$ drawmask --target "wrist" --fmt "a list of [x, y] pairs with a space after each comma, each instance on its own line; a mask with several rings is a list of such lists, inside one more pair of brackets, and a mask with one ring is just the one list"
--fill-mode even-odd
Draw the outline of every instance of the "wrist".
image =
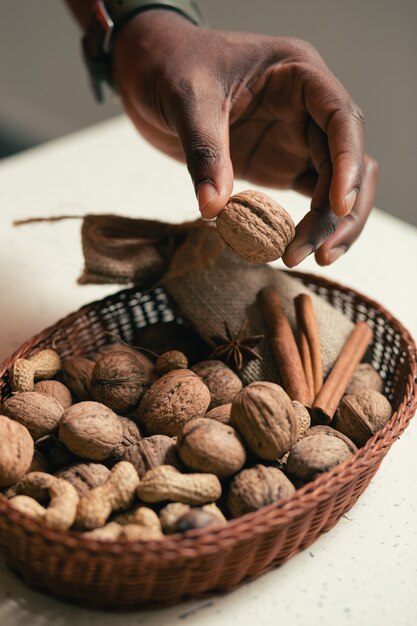
[[[195, 26], [205, 26], [204, 21], [195, 3], [190, 0], [94, 0], [90, 20], [85, 34], [82, 41], [85, 61], [87, 65], [96, 97], [99, 101], [103, 101], [102, 85], [106, 82], [113, 87], [112, 79], [113, 71], [113, 59], [116, 40], [129, 40], [129, 33], [135, 33], [136, 39], [151, 30], [150, 24], [156, 23], [155, 13], [157, 16], [159, 25], [176, 20], [175, 30], [179, 29], [181, 24], [187, 22]], [[153, 14], [150, 18], [147, 14]]]

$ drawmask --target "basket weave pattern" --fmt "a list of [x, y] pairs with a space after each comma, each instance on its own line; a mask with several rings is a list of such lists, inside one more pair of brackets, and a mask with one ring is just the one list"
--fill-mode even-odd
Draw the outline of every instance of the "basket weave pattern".
[[[0, 494], [0, 547], [9, 565], [32, 587], [93, 607], [102, 608], [108, 606], [124, 609], [147, 603], [173, 603], [186, 596], [194, 596], [211, 591], [226, 591], [273, 568], [308, 546], [323, 532], [329, 530], [347, 510], [351, 508], [372, 478], [390, 447], [404, 430], [416, 409], [417, 383], [417, 360], [415, 343], [402, 325], [377, 303], [348, 288], [315, 276], [293, 272], [305, 284], [355, 321], [366, 320], [374, 329], [374, 339], [369, 354], [371, 362], [384, 378], [386, 394], [396, 411], [382, 430], [375, 435], [351, 458], [297, 491], [293, 497], [231, 521], [227, 525], [168, 536], [162, 541], [101, 543], [78, 536], [74, 533], [53, 531], [13, 509]], [[2, 400], [10, 395], [7, 371], [13, 361], [53, 344], [62, 357], [93, 351], [109, 341], [108, 332], [114, 333], [128, 343], [132, 341], [137, 329], [158, 322], [183, 321], [161, 288], [143, 296], [135, 287], [86, 306], [30, 340], [0, 366], [0, 392]]]

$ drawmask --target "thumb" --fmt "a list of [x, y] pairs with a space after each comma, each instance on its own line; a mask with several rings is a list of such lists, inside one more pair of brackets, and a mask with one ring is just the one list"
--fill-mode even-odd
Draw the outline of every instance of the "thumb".
[[214, 101], [212, 93], [210, 98], [201, 95], [197, 98], [187, 98], [185, 106], [177, 109], [176, 129], [183, 148], [188, 169], [194, 184], [198, 200], [199, 208], [203, 217], [207, 219], [214, 218], [226, 204], [232, 194], [233, 184], [233, 169], [229, 149], [229, 115], [222, 101]]

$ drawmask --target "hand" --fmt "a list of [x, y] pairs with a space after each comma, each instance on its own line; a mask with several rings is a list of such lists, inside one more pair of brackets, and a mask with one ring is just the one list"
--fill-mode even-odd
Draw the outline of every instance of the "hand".
[[297, 226], [295, 238], [282, 258], [288, 267], [295, 266], [313, 251], [319, 265], [329, 264], [345, 252], [360, 234], [373, 204], [377, 175], [377, 163], [364, 153], [363, 124], [361, 112], [312, 46], [297, 39], [199, 29], [177, 14], [162, 10], [142, 13], [126, 24], [116, 39], [114, 62], [114, 78], [125, 109], [139, 131], [148, 141], [168, 155], [186, 162], [194, 183], [202, 216], [211, 219], [224, 207], [232, 192], [234, 175], [259, 185], [300, 191], [312, 197], [311, 210]]

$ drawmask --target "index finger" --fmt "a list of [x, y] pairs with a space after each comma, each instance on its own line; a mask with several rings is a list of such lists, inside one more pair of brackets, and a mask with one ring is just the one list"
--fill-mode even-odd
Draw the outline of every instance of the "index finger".
[[364, 165], [364, 147], [363, 116], [361, 111], [351, 98], [339, 81], [329, 71], [313, 69], [302, 73], [302, 87], [306, 109], [317, 124], [327, 136], [330, 155], [333, 168], [333, 173], [329, 193], [330, 206], [335, 214], [340, 217], [347, 215], [352, 208], [361, 185]]

